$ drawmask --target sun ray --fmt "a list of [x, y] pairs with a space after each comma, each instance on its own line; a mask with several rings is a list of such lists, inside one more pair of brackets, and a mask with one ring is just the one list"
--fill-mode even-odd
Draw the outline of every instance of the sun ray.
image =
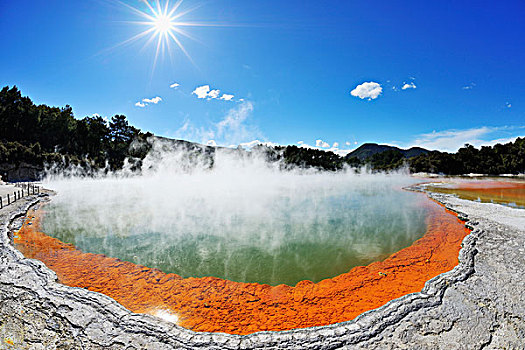
[[169, 0], [166, 0], [166, 2], [164, 10], [164, 14], [167, 15], [169, 6]]
[[192, 58], [186, 50], [182, 44], [179, 40], [172, 32], [168, 32], [168, 33], [176, 43], [181, 50], [186, 56], [195, 67], [196, 65]]
[[144, 37], [150, 33], [154, 32], [155, 28], [150, 28], [138, 34], [111, 47], [102, 50], [95, 54], [94, 56], [100, 55], [108, 52], [120, 47], [122, 47], [132, 43]]
[[230, 25], [224, 24], [203, 23], [194, 21], [188, 21], [186, 16], [202, 6], [202, 3], [195, 6], [183, 8], [182, 5], [185, 0], [140, 0], [142, 8], [133, 6], [125, 3], [121, 0], [113, 0], [122, 5], [140, 17], [134, 21], [123, 21], [135, 25], [150, 27], [148, 29], [117, 45], [116, 47], [129, 44], [140, 39], [145, 39], [144, 45], [140, 51], [142, 51], [147, 47], [154, 46], [155, 50], [152, 73], [158, 65], [158, 62], [161, 56], [169, 55], [173, 63], [173, 52], [172, 48], [178, 48], [197, 69], [198, 68], [181, 40], [187, 38], [204, 45], [204, 43], [196, 38], [185, 29], [191, 27], [224, 27]]
[[[154, 21], [155, 19], [155, 17], [151, 16], [144, 12], [139, 10], [134, 7], [127, 4], [121, 1], [117, 0], [115, 0], [119, 3], [129, 9], [133, 12], [137, 14], [150, 20], [150, 21]], [[143, 1], [146, 2], [147, 4], [147, 1]]]
[[168, 14], [168, 18], [169, 17], [171, 18], [175, 12], [182, 3], [182, 0], [178, 0], [177, 3], [176, 3]]
[[205, 43], [195, 37], [182, 29], [180, 28], [176, 28], [176, 26], [173, 30], [177, 33], [181, 34], [181, 35], [186, 37], [192, 40], [201, 44], [201, 45], [205, 45]]
[[[154, 8], [150, 5], [149, 1], [145, 0], [143, 0], [143, 1], [154, 15], [154, 17], [157, 17], [158, 15]], [[153, 19], [154, 21], [154, 18]]]
[[202, 6], [202, 4], [199, 4], [189, 9], [176, 14], [177, 15], [174, 15], [173, 19], [177, 19], [182, 17], [194, 11]]
[[156, 0], [158, 14], [159, 16], [163, 14], [162, 11], [161, 5], [160, 4], [160, 0]]
[[162, 42], [162, 35], [159, 35], [158, 38], [156, 51], [153, 65], [152, 69], [152, 73], [151, 73], [153, 76], [153, 73], [155, 70], [158, 58], [160, 46]]

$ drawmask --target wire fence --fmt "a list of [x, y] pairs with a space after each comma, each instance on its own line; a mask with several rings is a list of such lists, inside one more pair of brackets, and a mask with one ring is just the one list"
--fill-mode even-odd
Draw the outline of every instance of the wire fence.
[[14, 183], [15, 190], [11, 193], [8, 193], [4, 196], [0, 195], [0, 209], [17, 201], [27, 196], [40, 194], [41, 187], [33, 183]]

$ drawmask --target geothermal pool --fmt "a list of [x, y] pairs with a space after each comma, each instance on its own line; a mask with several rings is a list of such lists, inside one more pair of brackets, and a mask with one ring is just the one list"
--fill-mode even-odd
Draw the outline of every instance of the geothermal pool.
[[[461, 242], [469, 230], [454, 215], [422, 194], [408, 192], [400, 189], [416, 180], [404, 175], [328, 174], [280, 172], [260, 166], [223, 169], [218, 166], [212, 171], [149, 176], [90, 179], [54, 179], [45, 185], [58, 191], [50, 203], [29, 214], [25, 224], [14, 236], [14, 244], [26, 257], [39, 259], [55, 272], [60, 283], [105, 294], [133, 312], [151, 314], [195, 331], [247, 334], [268, 330], [273, 331], [324, 325], [350, 320], [364, 312], [381, 306], [393, 299], [421, 290], [426, 281], [456, 266]], [[172, 268], [176, 273], [165, 273]]]
[[507, 179], [507, 181], [502, 181], [499, 179], [461, 180], [456, 179], [454, 183], [444, 183], [437, 186], [428, 186], [431, 191], [457, 195], [459, 198], [488, 203], [496, 203], [506, 205], [517, 208], [525, 209], [525, 181], [519, 180]]
[[135, 178], [63, 179], [50, 182], [47, 186], [56, 190], [57, 194], [45, 208], [41, 226], [45, 233], [84, 252], [100, 254], [176, 274], [184, 278], [211, 276], [238, 282], [253, 282], [272, 285], [286, 284], [292, 286], [303, 280], [316, 282], [348, 272], [352, 268], [383, 259], [407, 246], [425, 234], [428, 207], [421, 203], [427, 199], [401, 189], [416, 181], [404, 175], [357, 175], [352, 173], [332, 174], [280, 172], [257, 164], [239, 169], [217, 169], [212, 172], [159, 174]]
[[135, 176], [125, 173], [106, 175], [99, 178], [65, 177], [49, 177], [44, 186], [56, 191], [50, 202], [28, 215], [25, 225], [14, 236], [14, 244], [26, 257], [39, 259], [55, 272], [60, 283], [105, 294], [133, 312], [151, 314], [195, 331], [247, 334], [268, 330], [273, 331], [324, 325], [350, 320], [364, 312], [381, 306], [393, 299], [421, 290], [425, 282], [457, 265], [460, 245], [468, 231], [456, 217], [422, 194], [401, 189], [419, 180], [400, 174], [357, 174], [350, 172], [326, 173], [298, 170], [282, 170], [254, 157], [239, 159], [216, 156], [213, 168], [181, 167], [180, 159], [174, 162], [146, 162], [141, 176]]

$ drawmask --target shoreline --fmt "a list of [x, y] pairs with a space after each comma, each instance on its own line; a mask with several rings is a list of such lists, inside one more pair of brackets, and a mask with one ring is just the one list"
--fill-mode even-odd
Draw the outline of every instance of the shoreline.
[[[18, 232], [15, 245], [26, 257], [38, 259], [56, 273], [61, 283], [102, 293], [112, 298], [132, 312], [163, 316], [178, 320], [177, 324], [190, 330], [202, 332], [222, 332], [230, 334], [245, 335], [263, 331], [282, 331], [317, 326], [323, 326], [351, 320], [365, 312], [382, 306], [392, 300], [408, 294], [420, 291], [429, 279], [454, 268], [462, 240], [469, 233], [454, 213], [448, 212], [440, 204], [426, 198], [420, 203], [428, 210], [424, 234], [408, 246], [393, 253], [385, 259], [349, 269], [344, 273], [315, 283], [306, 280], [299, 282], [294, 286], [236, 282], [215, 277], [184, 277], [103, 255], [84, 252], [71, 245], [51, 237], [40, 231], [40, 215], [30, 211], [30, 216], [38, 219], [28, 220]], [[415, 200], [424, 194], [414, 192]]]
[[[47, 310], [36, 310], [22, 301], [17, 302], [15, 298], [5, 298], [14, 290], [27, 290], [27, 279], [37, 281], [38, 299], [50, 300], [57, 308], [55, 317], [72, 325], [82, 328], [82, 343], [93, 344], [94, 348], [103, 344], [112, 348], [125, 348], [119, 344], [132, 344], [140, 348], [140, 344], [145, 343], [139, 340], [145, 333], [134, 326], [147, 326], [147, 338], [156, 345], [150, 348], [168, 349], [173, 347], [192, 348], [203, 348], [214, 347], [231, 348], [274, 347], [281, 346], [311, 348], [350, 346], [357, 348], [377, 346], [383, 348], [395, 345], [395, 341], [386, 347], [385, 341], [389, 339], [394, 340], [396, 330], [388, 331], [394, 325], [398, 325], [418, 313], [431, 311], [443, 304], [443, 299], [447, 291], [467, 280], [475, 273], [474, 258], [478, 252], [476, 245], [481, 238], [486, 237], [483, 233], [491, 229], [490, 219], [486, 227], [478, 223], [460, 209], [469, 209], [469, 204], [456, 204], [459, 200], [445, 195], [429, 194], [430, 197], [445, 205], [448, 209], [459, 213], [461, 217], [470, 219], [469, 225], [475, 229], [463, 241], [463, 247], [459, 253], [459, 263], [453, 270], [440, 275], [425, 283], [423, 290], [391, 301], [382, 307], [363, 313], [354, 320], [325, 326], [277, 332], [261, 332], [243, 336], [239, 336], [216, 333], [196, 333], [159, 320], [147, 315], [132, 314], [107, 297], [81, 289], [62, 286], [56, 283], [56, 275], [50, 271], [41, 263], [23, 258], [12, 252], [4, 254], [7, 248], [3, 241], [1, 246], [2, 260], [9, 261], [12, 270], [26, 270], [25, 278], [14, 278], [15, 274], [2, 271], [0, 282], [1, 298], [12, 303], [0, 311], [0, 320], [5, 321], [6, 317], [18, 319], [11, 311], [25, 307], [37, 313], [45, 313]], [[19, 208], [17, 213], [11, 213], [10, 218], [21, 215], [35, 201]], [[2, 241], [7, 235], [5, 217], [2, 215]], [[107, 334], [102, 331], [107, 323], [116, 327]], [[1, 335], [6, 338], [5, 325], [3, 321], [0, 331]], [[511, 345], [513, 340], [519, 342], [520, 338], [506, 337]], [[60, 309], [60, 305], [70, 305], [70, 311]], [[417, 329], [408, 327], [405, 331], [417, 333]], [[464, 344], [464, 334], [456, 340]], [[54, 342], [52, 337], [40, 342]], [[11, 286], [10, 291], [6, 290], [5, 285]], [[77, 308], [84, 311], [73, 312]], [[18, 346], [23, 345], [13, 340]], [[14, 333], [18, 327], [13, 326]]]

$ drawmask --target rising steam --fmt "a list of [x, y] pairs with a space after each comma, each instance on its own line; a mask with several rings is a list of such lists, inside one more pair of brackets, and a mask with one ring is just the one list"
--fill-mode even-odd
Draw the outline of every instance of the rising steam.
[[141, 175], [134, 176], [128, 171], [93, 177], [55, 175], [47, 177], [46, 186], [57, 191], [44, 220], [44, 231], [87, 252], [100, 253], [178, 274], [184, 277], [215, 276], [241, 281], [294, 284], [303, 279], [317, 281], [348, 271], [351, 267], [382, 258], [412, 242], [425, 232], [425, 211], [418, 203], [418, 196], [400, 189], [414, 181], [405, 174], [357, 174], [350, 170], [333, 173], [323, 173], [313, 170], [289, 169], [284, 172], [278, 162], [270, 163], [255, 151], [249, 152], [203, 149], [199, 152], [176, 149], [163, 142], [155, 142], [152, 149], [143, 162]]

